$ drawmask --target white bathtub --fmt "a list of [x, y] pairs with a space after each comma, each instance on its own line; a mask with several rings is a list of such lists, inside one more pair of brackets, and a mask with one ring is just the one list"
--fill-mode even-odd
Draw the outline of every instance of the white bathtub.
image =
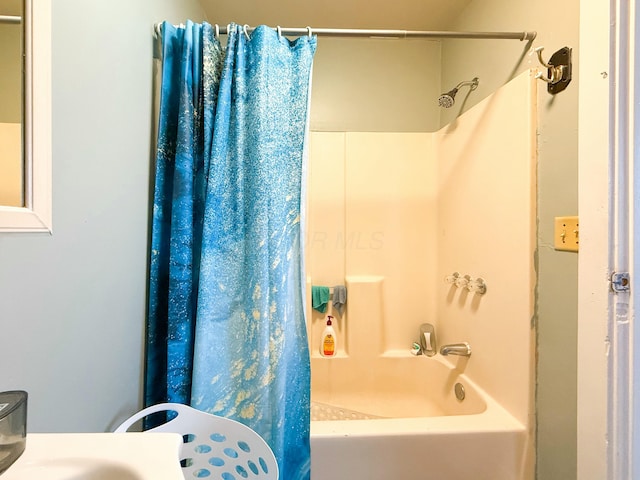
[[[378, 479], [463, 480], [524, 480], [531, 469], [528, 464], [531, 437], [525, 426], [440, 355], [431, 358], [401, 353], [359, 362], [350, 357], [312, 358], [312, 409], [311, 438], [312, 480], [374, 480]], [[456, 398], [454, 387], [457, 382], [465, 388], [465, 399], [461, 401]], [[321, 418], [353, 418], [337, 420], [321, 420]]]

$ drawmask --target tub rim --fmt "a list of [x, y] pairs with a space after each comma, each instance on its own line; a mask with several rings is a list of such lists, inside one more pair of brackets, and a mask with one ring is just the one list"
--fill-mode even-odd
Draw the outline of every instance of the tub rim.
[[[527, 427], [517, 419], [463, 372], [459, 372], [457, 379], [462, 383], [474, 389], [485, 403], [486, 407], [484, 411], [479, 413], [462, 415], [449, 415], [426, 417], [411, 417], [349, 420], [329, 420], [311, 421], [310, 437], [403, 435], [430, 434], [438, 434], [458, 432], [501, 432], [508, 431], [519, 432], [526, 431]], [[455, 366], [448, 360], [435, 356], [428, 359], [442, 364], [451, 371], [456, 371]], [[403, 357], [411, 355], [404, 352], [385, 352], [384, 357]], [[374, 426], [370, 424], [376, 422]]]

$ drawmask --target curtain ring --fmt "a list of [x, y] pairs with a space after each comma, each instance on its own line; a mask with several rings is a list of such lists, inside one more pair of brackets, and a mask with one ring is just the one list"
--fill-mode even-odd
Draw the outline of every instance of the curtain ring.
[[250, 41], [251, 39], [248, 32], [249, 26], [250, 25], [246, 24], [243, 26], [243, 30], [245, 35], [247, 39], [248, 40]]
[[217, 24], [215, 24], [214, 29], [214, 36], [217, 41], [219, 38], [220, 33], [219, 29], [219, 25]]
[[312, 36], [312, 30], [310, 26], [305, 27], [307, 28], [308, 32], [308, 36], [311, 40]]
[[282, 37], [281, 27], [278, 25], [276, 28], [279, 39], [283, 38]]

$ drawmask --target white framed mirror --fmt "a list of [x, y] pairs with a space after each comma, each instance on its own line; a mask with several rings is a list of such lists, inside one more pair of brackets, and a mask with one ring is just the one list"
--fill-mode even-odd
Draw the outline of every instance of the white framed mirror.
[[[21, 136], [21, 163], [18, 168], [22, 178], [18, 188], [20, 201], [7, 205], [0, 204], [0, 232], [52, 232], [52, 226], [51, 97], [51, 0], [23, 0], [21, 22], [23, 32], [22, 53], [24, 60], [24, 70], [22, 88], [22, 101]], [[4, 23], [11, 23], [10, 19]]]

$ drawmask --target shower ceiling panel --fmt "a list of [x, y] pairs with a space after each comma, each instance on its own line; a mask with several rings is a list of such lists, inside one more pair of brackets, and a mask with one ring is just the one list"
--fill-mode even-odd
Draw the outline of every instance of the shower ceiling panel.
[[226, 24], [233, 22], [255, 26], [261, 24], [286, 27], [302, 27], [306, 26], [332, 28], [358, 28], [424, 30], [446, 30], [450, 24], [472, 0], [380, 0], [207, 0], [206, 0], [199, 0], [210, 23]]

